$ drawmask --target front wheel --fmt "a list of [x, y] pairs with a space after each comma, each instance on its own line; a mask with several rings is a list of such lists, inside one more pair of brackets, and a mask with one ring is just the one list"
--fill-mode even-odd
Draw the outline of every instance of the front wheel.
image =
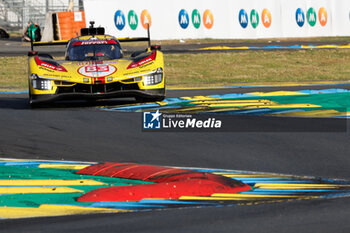
[[149, 102], [154, 102], [161, 101], [165, 99], [165, 96], [158, 96], [156, 97], [135, 97], [136, 101], [140, 103]]
[[41, 107], [42, 106], [40, 103], [36, 103], [34, 100], [33, 102], [33, 99], [32, 95], [29, 88], [29, 102], [30, 106], [32, 109]]

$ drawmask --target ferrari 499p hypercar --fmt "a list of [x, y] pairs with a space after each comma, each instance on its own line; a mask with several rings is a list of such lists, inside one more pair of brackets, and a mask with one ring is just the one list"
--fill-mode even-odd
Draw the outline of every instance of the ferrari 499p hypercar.
[[[104, 34], [104, 28], [94, 28], [93, 24], [88, 28], [81, 29], [81, 36], [72, 39], [68, 41], [40, 43], [40, 42], [32, 44], [38, 46], [60, 44], [67, 44], [66, 54], [64, 60], [54, 60], [51, 55], [38, 52], [33, 50], [28, 53], [29, 65], [29, 99], [32, 106], [53, 102], [60, 100], [83, 99], [104, 99], [122, 97], [134, 97], [140, 101], [159, 101], [165, 99], [165, 82], [163, 54], [160, 50], [160, 46], [151, 46], [148, 31], [148, 38], [126, 38], [120, 39]], [[148, 41], [148, 48], [143, 51], [134, 52], [130, 57], [125, 57], [121, 48], [120, 42], [128, 42], [130, 41]]]

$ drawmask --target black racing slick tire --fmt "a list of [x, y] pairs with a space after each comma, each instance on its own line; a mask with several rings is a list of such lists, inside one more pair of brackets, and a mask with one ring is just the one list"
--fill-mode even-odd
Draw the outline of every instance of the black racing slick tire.
[[135, 97], [136, 101], [140, 103], [148, 102], [152, 102], [163, 101], [165, 98], [165, 96], [158, 96], [160, 97], [156, 96], [158, 97]]

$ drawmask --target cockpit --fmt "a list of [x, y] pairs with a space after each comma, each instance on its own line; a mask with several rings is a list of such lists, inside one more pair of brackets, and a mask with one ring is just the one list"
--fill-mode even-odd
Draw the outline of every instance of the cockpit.
[[97, 40], [75, 41], [71, 42], [68, 47], [66, 55], [66, 60], [76, 61], [109, 60], [118, 59], [123, 57], [123, 55], [119, 42], [110, 38], [109, 40]]

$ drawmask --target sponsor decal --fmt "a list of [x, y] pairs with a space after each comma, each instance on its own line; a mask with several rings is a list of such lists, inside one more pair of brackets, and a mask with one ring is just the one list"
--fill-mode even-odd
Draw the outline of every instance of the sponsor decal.
[[212, 13], [209, 9], [206, 9], [203, 14], [203, 23], [205, 27], [205, 28], [210, 29], [213, 27], [214, 21], [214, 17]]
[[148, 24], [150, 28], [152, 24], [151, 16], [149, 12], [146, 9], [142, 11], [141, 14], [141, 23], [144, 29], [147, 29], [147, 24]]
[[305, 16], [304, 11], [300, 8], [298, 8], [296, 12], [296, 21], [299, 27], [303, 27], [304, 23], [305, 23]]
[[[250, 12], [250, 16], [248, 16], [248, 14], [246, 10], [245, 9], [241, 9], [239, 12], [238, 17], [238, 21], [241, 26], [243, 29], [247, 28], [249, 23], [249, 19], [250, 19], [250, 23], [253, 29], [256, 29], [259, 25], [260, 21], [260, 17], [258, 12], [256, 9], [252, 9]], [[261, 15], [261, 20], [265, 28], [269, 28], [270, 27], [272, 22], [272, 18], [271, 14], [269, 10], [265, 8], [262, 12]]]
[[65, 72], [67, 72], [67, 70], [62, 66], [61, 65], [57, 66], [50, 64], [41, 60], [40, 60], [38, 56], [36, 56], [35, 59], [37, 65], [40, 66], [41, 66], [50, 70], [60, 71]]
[[315, 8], [309, 8], [309, 10], [307, 12], [307, 19], [310, 26], [313, 27], [316, 25], [316, 13], [314, 9]]
[[[128, 23], [129, 26], [131, 30], [135, 30], [138, 28], [139, 22], [139, 18], [137, 14], [134, 10], [129, 10], [127, 17]], [[118, 30], [122, 30], [125, 28], [126, 20], [125, 16], [122, 10], [118, 10], [115, 14], [114, 19], [115, 26], [116, 26]], [[145, 8], [141, 13], [140, 18], [141, 24], [145, 30], [146, 28], [147, 30], [147, 25], [148, 23], [150, 28], [152, 23], [150, 14]]]
[[117, 10], [115, 14], [114, 19], [115, 26], [116, 26], [118, 30], [123, 30], [125, 26], [125, 16], [123, 12], [124, 11], [118, 10]]
[[323, 7], [322, 6], [319, 10], [318, 14], [318, 18], [321, 26], [324, 27], [327, 23], [327, 12], [325, 8]]
[[196, 9], [195, 8], [192, 12], [192, 22], [193, 26], [197, 29], [200, 27], [201, 21], [201, 17], [199, 11]]
[[65, 79], [63, 80], [71, 79], [71, 76], [65, 75], [54, 74], [50, 73], [51, 74], [47, 73], [43, 73], [42, 76], [48, 78], [52, 78], [54, 80], [61, 80]]
[[265, 27], [268, 28], [270, 27], [272, 22], [272, 18], [271, 14], [269, 10], [265, 8], [262, 12], [262, 22]]
[[178, 18], [179, 23], [181, 27], [181, 28], [186, 29], [188, 27], [189, 23], [189, 16], [186, 10], [182, 9], [183, 10], [180, 10]]
[[89, 65], [83, 66], [78, 69], [78, 73], [84, 76], [91, 77], [104, 77], [112, 74], [116, 72], [118, 70], [114, 66], [106, 64], [97, 64], [95, 65]]
[[84, 65], [88, 65], [103, 64], [107, 62], [102, 61], [84, 61], [82, 62], [77, 62], [76, 65], [80, 66]]
[[118, 43], [114, 40], [94, 40], [90, 41], [78, 41], [73, 43], [74, 46], [85, 45], [96, 45], [111, 44], [116, 44]]
[[317, 20], [317, 18], [319, 22], [322, 27], [324, 27], [327, 25], [328, 19], [328, 14], [325, 8], [323, 7], [320, 8], [318, 12], [318, 18], [316, 12], [316, 10], [312, 7], [307, 10], [306, 17], [305, 16], [304, 11], [300, 8], [299, 7], [296, 11], [296, 23], [297, 23], [299, 27], [303, 27], [305, 23], [305, 17], [307, 20], [308, 24], [312, 27], [316, 26]]
[[[209, 9], [206, 9], [203, 14], [203, 17], [201, 17], [201, 15], [197, 8], [192, 11], [191, 17], [192, 23], [195, 29], [199, 29], [202, 22], [203, 22], [203, 24], [206, 29], [210, 29], [213, 27], [214, 21], [214, 17], [212, 13]], [[182, 29], [187, 29], [189, 25], [190, 20], [188, 12], [185, 9], [181, 9], [178, 16], [178, 20], [179, 24]]]
[[134, 10], [130, 10], [128, 14], [128, 21], [129, 25], [132, 30], [136, 30], [138, 25], [138, 17], [135, 11]]
[[250, 20], [251, 24], [254, 29], [259, 25], [259, 16], [258, 12], [254, 9], [253, 9], [250, 14]]
[[151, 55], [137, 62], [132, 62], [127, 68], [127, 69], [139, 67], [151, 62], [155, 60], [156, 54], [155, 50]]
[[239, 22], [242, 28], [246, 28], [248, 25], [248, 17], [247, 12], [243, 9], [241, 9], [239, 13]]
[[54, 70], [48, 69], [44, 67], [41, 66], [37, 67], [41, 70], [43, 70], [49, 72], [54, 73]]

